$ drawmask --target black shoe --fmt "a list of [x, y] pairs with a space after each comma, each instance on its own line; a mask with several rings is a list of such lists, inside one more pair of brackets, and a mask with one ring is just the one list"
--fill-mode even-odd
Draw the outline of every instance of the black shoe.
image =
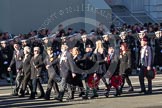
[[147, 91], [146, 94], [150, 95], [151, 93], [152, 95], [152, 91]]
[[146, 94], [146, 90], [142, 90], [138, 93], [142, 93]]
[[74, 100], [74, 97], [70, 97], [65, 100], [69, 101]]
[[24, 97], [26, 96], [21, 94], [19, 97], [20, 98]]
[[29, 99], [35, 99], [35, 93], [31, 92], [31, 95], [30, 95]]
[[99, 87], [97, 87], [97, 90], [99, 90]]
[[119, 91], [120, 93], [118, 94], [122, 94], [123, 92], [123, 88], [120, 88]]
[[45, 100], [50, 100], [50, 97], [44, 97]]
[[113, 96], [117, 97], [121, 95], [122, 94], [117, 93]]
[[44, 98], [44, 95], [41, 95], [37, 98], [39, 99]]
[[58, 97], [55, 97], [55, 100], [57, 100], [61, 102], [62, 102], [62, 99]]
[[115, 95], [113, 96], [117, 97], [121, 95], [120, 90], [117, 90]]
[[134, 91], [133, 87], [130, 87], [128, 90], [128, 92], [133, 92]]
[[92, 96], [91, 95], [90, 99], [93, 99], [99, 96], [97, 94]]
[[14, 93], [14, 94], [11, 95], [13, 96], [18, 96], [18, 93]]
[[118, 97], [120, 95], [117, 93], [113, 96]]
[[107, 99], [109, 96], [109, 92], [107, 92], [103, 94], [106, 96]]
[[35, 97], [31, 97], [30, 95], [29, 99], [31, 100], [35, 99]]
[[158, 71], [161, 69], [158, 67], [155, 69]]
[[25, 95], [29, 95], [30, 94], [28, 90], [25, 94]]
[[81, 98], [85, 100], [89, 99], [88, 96], [84, 96]]
[[79, 97], [81, 97], [86, 94], [83, 92], [82, 91], [79, 95]]

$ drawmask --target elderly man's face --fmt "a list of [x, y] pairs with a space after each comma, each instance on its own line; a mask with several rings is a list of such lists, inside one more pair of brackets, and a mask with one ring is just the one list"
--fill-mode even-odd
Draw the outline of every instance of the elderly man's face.
[[107, 36], [103, 38], [105, 41], [108, 41], [109, 39]]
[[6, 43], [1, 43], [1, 45], [4, 49], [7, 45]]
[[23, 46], [27, 45], [27, 43], [25, 40], [23, 43], [22, 41], [22, 45], [25, 45]]
[[40, 51], [38, 50], [34, 50], [34, 54], [39, 54]]
[[14, 49], [18, 49], [17, 50], [20, 48], [19, 44], [14, 44]]
[[61, 48], [62, 53], [63, 52], [67, 50], [67, 46], [66, 45], [62, 45]]
[[155, 34], [158, 39], [161, 35], [161, 32], [159, 32]]
[[86, 42], [87, 38], [85, 37], [82, 38], [83, 42]]
[[125, 39], [126, 37], [126, 35], [122, 35], [121, 38], [121, 39]]
[[48, 55], [51, 55], [53, 52], [53, 50], [47, 50]]
[[44, 39], [44, 43], [48, 43], [48, 39]]
[[25, 46], [24, 50], [24, 54], [29, 54], [30, 52], [30, 48], [26, 48]]

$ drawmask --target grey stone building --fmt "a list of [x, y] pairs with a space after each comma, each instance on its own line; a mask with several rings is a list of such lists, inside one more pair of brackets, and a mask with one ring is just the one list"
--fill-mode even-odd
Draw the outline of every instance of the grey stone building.
[[1, 32], [5, 32], [7, 31], [16, 35], [20, 33], [27, 33], [33, 30], [37, 30], [41, 28], [48, 28], [51, 30], [56, 31], [59, 24], [63, 24], [65, 28], [71, 27], [75, 29], [73, 30], [78, 30], [82, 28], [87, 30], [88, 31], [89, 31], [96, 28], [97, 27], [99, 23], [103, 23], [107, 30], [111, 23], [111, 9], [107, 3], [103, 0], [51, 0], [0, 0], [0, 30]]
[[119, 26], [124, 23], [132, 24], [137, 23], [153, 22], [153, 23], [157, 22], [158, 23], [162, 21], [162, 0], [0, 0], [0, 32], [5, 32], [7, 31], [16, 35], [20, 33], [27, 33], [33, 30], [38, 30], [41, 28], [48, 28], [53, 31], [56, 31], [59, 24], [63, 24], [66, 30], [69, 26], [70, 27], [74, 28], [74, 31], [82, 28], [87, 30], [88, 32], [95, 28], [101, 23], [103, 24], [106, 30], [108, 30], [111, 24], [115, 24]]

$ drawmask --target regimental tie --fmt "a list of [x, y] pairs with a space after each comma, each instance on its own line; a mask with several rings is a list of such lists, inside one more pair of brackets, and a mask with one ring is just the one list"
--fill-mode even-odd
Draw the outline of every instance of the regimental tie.
[[110, 56], [109, 54], [108, 56], [108, 60], [107, 58], [108, 63], [109, 65], [111, 61]]

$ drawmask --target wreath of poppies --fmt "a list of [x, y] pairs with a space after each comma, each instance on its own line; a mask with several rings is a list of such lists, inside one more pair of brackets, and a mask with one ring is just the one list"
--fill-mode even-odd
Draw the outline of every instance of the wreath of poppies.
[[93, 74], [89, 76], [88, 79], [88, 86], [91, 88], [97, 88], [99, 84], [100, 80], [100, 77], [98, 75], [95, 77], [94, 78]]
[[119, 86], [121, 86], [123, 82], [122, 80], [122, 76], [118, 75], [115, 75], [114, 77], [113, 75], [110, 81], [111, 85], [115, 88], [119, 88]]

